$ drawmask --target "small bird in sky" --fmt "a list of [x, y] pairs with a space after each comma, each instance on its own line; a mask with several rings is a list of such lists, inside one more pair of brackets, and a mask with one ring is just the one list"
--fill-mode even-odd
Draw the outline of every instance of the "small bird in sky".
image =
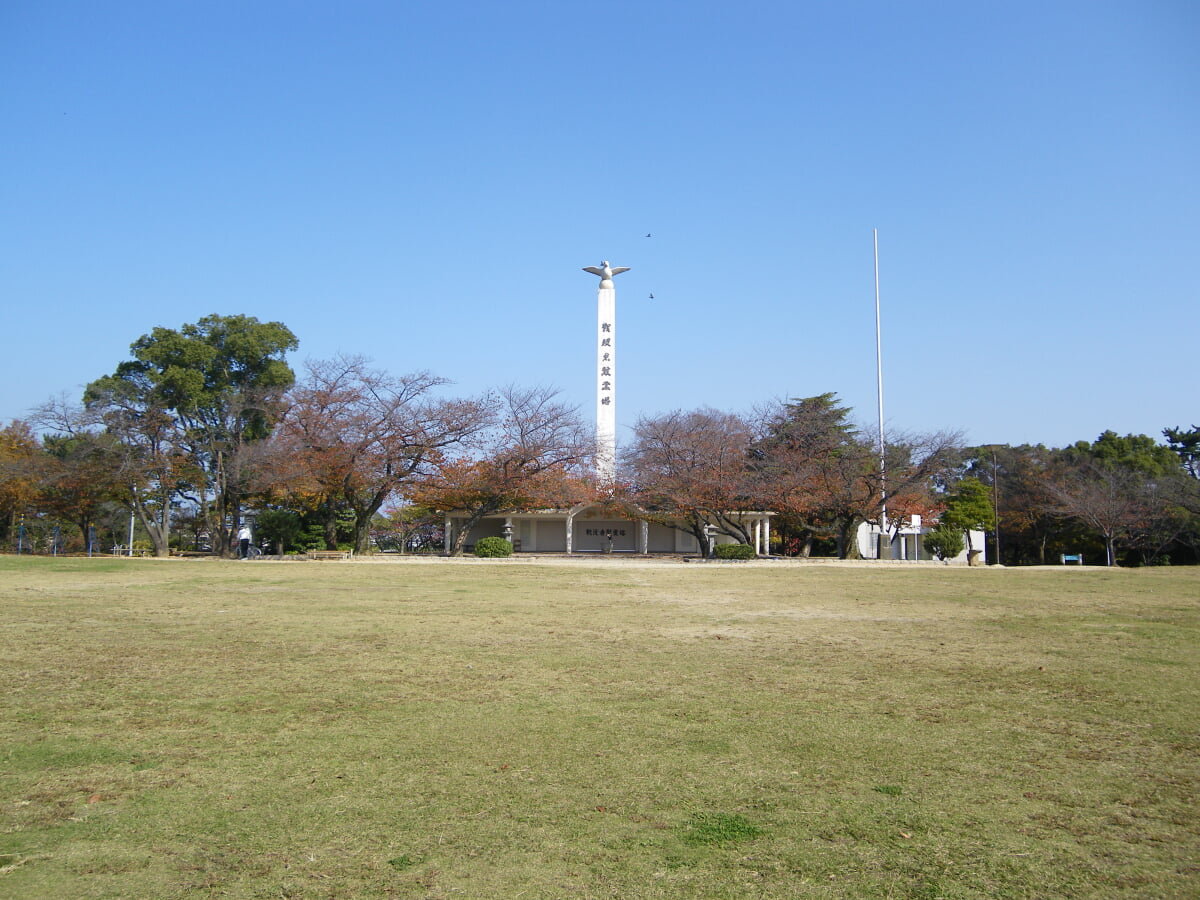
[[654, 299], [654, 294], [652, 293], [649, 294], [649, 299]]
[[651, 237], [651, 233], [647, 233], [646, 236], [648, 238], [650, 238]]

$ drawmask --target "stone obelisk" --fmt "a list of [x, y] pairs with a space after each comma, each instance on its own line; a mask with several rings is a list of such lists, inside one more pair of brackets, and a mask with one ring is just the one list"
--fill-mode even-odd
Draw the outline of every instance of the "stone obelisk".
[[600, 277], [597, 298], [598, 317], [597, 326], [597, 401], [596, 411], [597, 477], [602, 484], [611, 484], [615, 478], [616, 446], [616, 377], [615, 288], [612, 280], [615, 275], [628, 271], [630, 267], [613, 267], [605, 260], [598, 266], [583, 267], [585, 271]]

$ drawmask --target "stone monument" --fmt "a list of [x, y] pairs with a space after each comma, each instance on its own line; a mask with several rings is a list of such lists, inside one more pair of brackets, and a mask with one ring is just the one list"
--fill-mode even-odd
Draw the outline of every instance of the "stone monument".
[[616, 440], [615, 393], [616, 380], [615, 325], [615, 292], [613, 276], [629, 271], [629, 267], [612, 267], [608, 261], [602, 261], [601, 266], [583, 267], [584, 271], [600, 277], [597, 296], [598, 316], [597, 347], [597, 410], [596, 414], [597, 476], [601, 484], [611, 484], [615, 478]]

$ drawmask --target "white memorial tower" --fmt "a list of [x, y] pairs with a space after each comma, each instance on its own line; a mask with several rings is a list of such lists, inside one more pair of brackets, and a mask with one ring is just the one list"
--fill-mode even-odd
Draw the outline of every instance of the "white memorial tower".
[[615, 479], [616, 447], [616, 397], [615, 290], [612, 278], [616, 275], [628, 271], [630, 267], [613, 267], [605, 260], [598, 266], [583, 267], [585, 271], [600, 277], [597, 295], [598, 318], [597, 323], [597, 391], [596, 410], [597, 478], [603, 484], [611, 484]]

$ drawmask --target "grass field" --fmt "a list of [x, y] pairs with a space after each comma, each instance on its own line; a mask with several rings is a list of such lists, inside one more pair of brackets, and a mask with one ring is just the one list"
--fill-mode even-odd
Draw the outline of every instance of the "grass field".
[[744, 898], [1073, 898], [1200, 897], [1200, 569], [970, 569], [783, 565], [472, 562], [322, 563], [36, 559], [0, 558], [0, 896], [7, 898]]

